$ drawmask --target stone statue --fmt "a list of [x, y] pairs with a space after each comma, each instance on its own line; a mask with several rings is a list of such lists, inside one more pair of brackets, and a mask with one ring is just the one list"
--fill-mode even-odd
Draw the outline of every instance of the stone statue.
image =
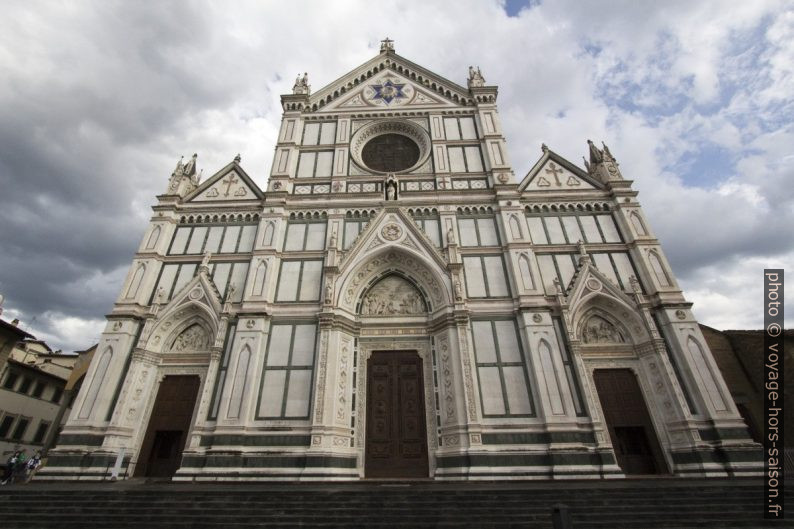
[[308, 74], [304, 73], [302, 77], [299, 73], [293, 87], [293, 94], [300, 95], [308, 95], [310, 90], [308, 83]]
[[459, 301], [463, 299], [462, 287], [460, 281], [456, 279], [454, 282], [454, 288], [456, 299], [456, 300], [460, 300]]
[[200, 269], [204, 270], [209, 271], [209, 265], [212, 254], [210, 251], [206, 251], [203, 257], [200, 265]]
[[485, 86], [485, 81], [480, 70], [479, 65], [476, 69], [469, 65], [469, 71], [468, 86], [469, 88], [476, 87], [481, 87]]
[[165, 302], [166, 296], [166, 292], [164, 286], [160, 286], [157, 291], [155, 298], [155, 302], [158, 304], [164, 304]]
[[386, 200], [397, 200], [397, 187], [395, 181], [388, 181], [386, 185]]
[[456, 243], [456, 242], [454, 230], [451, 226], [447, 233], [447, 240], [449, 245], [457, 244]]
[[333, 295], [333, 288], [330, 283], [326, 285], [325, 290], [325, 303], [327, 304], [331, 304]]

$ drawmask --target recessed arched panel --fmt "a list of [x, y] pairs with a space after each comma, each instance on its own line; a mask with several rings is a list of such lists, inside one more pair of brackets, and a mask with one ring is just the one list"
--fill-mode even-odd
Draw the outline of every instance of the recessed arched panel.
[[540, 361], [550, 406], [551, 410], [554, 415], [562, 415], [565, 413], [561, 395], [561, 391], [558, 374], [553, 362], [551, 348], [549, 344], [545, 339], [541, 339], [538, 346]]
[[532, 276], [530, 263], [528, 258], [526, 254], [522, 254], [519, 258], [519, 268], [522, 280], [522, 284], [525, 290], [531, 290], [535, 288], [534, 281]]
[[83, 402], [78, 418], [81, 419], [88, 419], [90, 416], [96, 401], [100, 387], [106, 376], [108, 368], [113, 352], [112, 347], [108, 346], [97, 360], [97, 367], [87, 393]]
[[250, 348], [247, 344], [242, 350], [239, 355], [229, 402], [227, 418], [239, 418], [242, 405], [242, 399], [246, 384], [250, 361], [251, 352]]
[[160, 236], [161, 232], [161, 226], [155, 226], [150, 235], [147, 241], [146, 248], [147, 250], [155, 248]]
[[266, 227], [264, 233], [262, 242], [263, 246], [272, 246], [273, 242], [274, 232], [275, 228], [274, 226], [274, 222], [269, 222]]
[[644, 224], [639, 216], [636, 212], [631, 212], [630, 217], [631, 222], [638, 236], [643, 236], [647, 235], [647, 231], [645, 228]]
[[522, 239], [522, 234], [519, 222], [515, 215], [511, 215], [509, 223], [512, 237], [514, 239]]
[[705, 386], [706, 391], [714, 407], [718, 411], [726, 411], [727, 407], [724, 399], [715, 381], [714, 375], [708, 364], [703, 348], [697, 340], [690, 335], [687, 341], [687, 345], [698, 373]]
[[253, 286], [252, 293], [255, 296], [263, 296], [264, 294], [266, 274], [267, 274], [267, 263], [264, 261], [260, 261], [260, 263], [256, 270]]
[[648, 256], [651, 266], [656, 276], [658, 281], [661, 286], [670, 286], [670, 282], [659, 257], [654, 251], [649, 251]]
[[130, 285], [125, 296], [126, 299], [134, 299], [136, 296], [140, 286], [143, 277], [145, 272], [145, 265], [142, 263], [137, 267], [130, 283]]

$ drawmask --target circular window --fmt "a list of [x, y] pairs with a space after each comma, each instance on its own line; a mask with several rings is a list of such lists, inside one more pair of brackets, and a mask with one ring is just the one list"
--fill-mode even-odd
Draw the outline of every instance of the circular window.
[[410, 173], [423, 165], [428, 159], [430, 155], [430, 138], [427, 132], [419, 125], [413, 122], [405, 120], [376, 120], [362, 126], [353, 135], [351, 139], [350, 154], [353, 161], [362, 169], [369, 172], [382, 174], [393, 173]]
[[362, 160], [367, 167], [374, 170], [384, 172], [401, 172], [415, 165], [420, 156], [420, 150], [417, 144], [405, 135], [390, 133], [377, 136], [365, 144], [361, 154]]

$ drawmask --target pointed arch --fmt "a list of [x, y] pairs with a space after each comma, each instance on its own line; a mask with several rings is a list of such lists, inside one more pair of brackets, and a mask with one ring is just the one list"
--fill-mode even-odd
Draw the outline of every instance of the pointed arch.
[[145, 248], [147, 250], [155, 248], [160, 236], [161, 232], [161, 227], [157, 224], [152, 231], [147, 241]]
[[523, 286], [525, 290], [534, 290], [535, 286], [534, 279], [531, 272], [531, 268], [529, 259], [526, 253], [522, 253], [519, 257], [519, 269], [522, 281]]
[[239, 354], [234, 376], [232, 389], [230, 395], [229, 404], [227, 412], [227, 418], [239, 418], [242, 406], [242, 400], [247, 380], [251, 354], [250, 346], [247, 343], [242, 349]]
[[648, 250], [648, 259], [660, 285], [664, 287], [671, 285], [669, 278], [661, 261], [660, 257], [655, 250]]
[[716, 383], [714, 374], [705, 355], [704, 349], [696, 338], [690, 335], [687, 340], [687, 347], [692, 357], [696, 369], [705, 387], [706, 392], [714, 407], [718, 411], [727, 411], [728, 408], [724, 398]]
[[275, 222], [268, 222], [266, 228], [265, 228], [262, 242], [263, 246], [272, 246], [275, 228]]
[[263, 296], [266, 283], [266, 279], [268, 266], [266, 261], [264, 259], [260, 261], [255, 273], [252, 291], [252, 296]]
[[565, 412], [562, 400], [562, 391], [560, 386], [559, 377], [552, 358], [552, 350], [549, 342], [545, 339], [541, 339], [538, 344], [538, 349], [541, 367], [544, 378], [547, 394], [552, 413], [555, 415], [563, 415]]
[[145, 263], [140, 263], [136, 269], [134, 273], [128, 289], [125, 296], [125, 299], [134, 299], [137, 295], [140, 285], [146, 269]]
[[509, 222], [511, 233], [513, 239], [521, 239], [523, 237], [519, 222], [516, 215], [511, 215]]
[[106, 376], [110, 361], [112, 358], [113, 350], [111, 346], [107, 346], [98, 360], [96, 369], [77, 418], [82, 419], [88, 419], [92, 413], [99, 391], [100, 387]]
[[388, 271], [369, 282], [367, 286], [362, 292], [356, 305], [356, 312], [363, 316], [419, 315], [423, 315], [430, 311], [431, 304], [423, 288], [403, 273], [395, 271]]
[[645, 236], [648, 234], [644, 224], [637, 212], [632, 211], [629, 216], [631, 222], [638, 236]]

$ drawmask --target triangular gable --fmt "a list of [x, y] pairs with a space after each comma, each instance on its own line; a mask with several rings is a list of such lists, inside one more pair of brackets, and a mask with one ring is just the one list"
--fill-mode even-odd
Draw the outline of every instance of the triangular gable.
[[598, 270], [592, 262], [590, 256], [580, 256], [575, 273], [565, 291], [567, 297], [566, 301], [568, 306], [576, 306], [582, 299], [592, 291], [593, 282], [588, 285], [588, 279], [594, 278], [599, 284], [598, 291], [616, 299], [632, 308], [636, 306], [636, 302], [625, 293], [604, 274]]
[[201, 271], [173, 295], [172, 299], [159, 312], [158, 319], [164, 319], [174, 312], [180, 310], [183, 305], [188, 304], [198, 304], [205, 305], [209, 310], [211, 314], [219, 315], [222, 308], [222, 302], [220, 294], [216, 286], [208, 273]]
[[419, 84], [389, 69], [385, 69], [359, 85], [324, 107], [321, 111], [327, 111], [361, 109], [375, 110], [380, 109], [403, 108], [421, 109], [430, 108], [452, 108], [458, 106], [441, 95], [434, 94]]
[[360, 66], [325, 86], [310, 96], [308, 108], [314, 111], [329, 111], [360, 107], [367, 108], [366, 102], [372, 100], [375, 89], [371, 87], [387, 74], [398, 77], [409, 84], [412, 94], [410, 98], [403, 101], [400, 97], [399, 106], [436, 106], [463, 105], [472, 106], [474, 102], [471, 95], [467, 89], [392, 52], [379, 54]]
[[604, 187], [584, 171], [550, 149], [544, 148], [543, 154], [519, 185], [519, 191], [570, 191], [600, 189]]
[[434, 244], [408, 213], [401, 208], [393, 207], [387, 207], [376, 215], [359, 235], [353, 244], [348, 250], [340, 266], [340, 272], [355, 261], [357, 255], [380, 249], [387, 245], [402, 246], [431, 259], [442, 268], [446, 268], [446, 261]]
[[209, 201], [246, 200], [263, 199], [263, 193], [237, 162], [233, 161], [205, 181], [194, 191], [185, 197], [185, 201], [205, 202]]

